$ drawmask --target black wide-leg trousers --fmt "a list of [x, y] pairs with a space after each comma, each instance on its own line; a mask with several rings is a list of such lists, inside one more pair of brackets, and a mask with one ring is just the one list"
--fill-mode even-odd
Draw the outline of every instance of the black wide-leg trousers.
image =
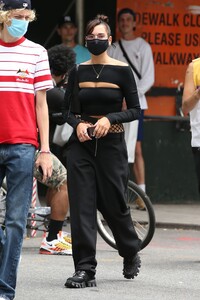
[[110, 133], [105, 137], [80, 143], [75, 134], [73, 134], [68, 143], [67, 152], [67, 177], [70, 207], [70, 213], [72, 240], [72, 246], [75, 271], [79, 270], [83, 270], [95, 273], [97, 263], [96, 258], [96, 241], [97, 237], [96, 208], [100, 211], [104, 217], [113, 233], [118, 249], [119, 255], [123, 257], [131, 257], [139, 251], [141, 242], [137, 235], [132, 222], [129, 210], [125, 202], [125, 196], [128, 180], [128, 168], [127, 151], [123, 133]]

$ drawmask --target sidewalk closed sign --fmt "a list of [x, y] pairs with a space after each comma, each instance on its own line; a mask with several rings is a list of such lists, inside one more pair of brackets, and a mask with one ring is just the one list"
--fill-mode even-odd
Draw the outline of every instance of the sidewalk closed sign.
[[[117, 12], [122, 8], [128, 7], [134, 10], [137, 14], [136, 21], [136, 35], [142, 37], [150, 44], [152, 48], [155, 66], [155, 84], [152, 91], [154, 95], [152, 95], [150, 90], [150, 114], [174, 114], [174, 101], [176, 89], [179, 83], [184, 82], [185, 72], [188, 64], [195, 58], [200, 56], [200, 0], [177, 0], [169, 1], [161, 0], [157, 1], [143, 0], [118, 0], [117, 5]], [[151, 97], [160, 99], [164, 106], [157, 107]], [[121, 37], [117, 28], [117, 38]], [[165, 108], [165, 112], [162, 112], [163, 108]]]

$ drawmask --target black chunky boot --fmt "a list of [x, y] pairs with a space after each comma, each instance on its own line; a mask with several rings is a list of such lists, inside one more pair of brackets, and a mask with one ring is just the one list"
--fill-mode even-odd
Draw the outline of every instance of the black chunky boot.
[[124, 263], [123, 261], [124, 266], [123, 270], [123, 274], [126, 279], [132, 279], [137, 276], [139, 272], [139, 268], [141, 267], [141, 262], [140, 258], [138, 254], [137, 253], [134, 257], [130, 258], [124, 258]]
[[80, 271], [75, 272], [73, 276], [68, 278], [65, 284], [65, 287], [70, 288], [79, 288], [92, 287], [96, 287], [96, 281], [94, 276], [89, 276], [87, 272], [79, 270]]

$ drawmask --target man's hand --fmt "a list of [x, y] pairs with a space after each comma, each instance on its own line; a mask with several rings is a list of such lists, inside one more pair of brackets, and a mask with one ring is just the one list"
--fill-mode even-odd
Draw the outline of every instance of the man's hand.
[[41, 181], [45, 182], [47, 178], [51, 177], [52, 173], [52, 158], [50, 153], [40, 153], [37, 158], [35, 163], [36, 167], [37, 168], [41, 167], [43, 175], [43, 180]]

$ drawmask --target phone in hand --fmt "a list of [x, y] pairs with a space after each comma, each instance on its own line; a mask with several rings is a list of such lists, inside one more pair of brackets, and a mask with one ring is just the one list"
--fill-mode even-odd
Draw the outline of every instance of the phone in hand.
[[38, 169], [42, 176], [43, 176], [43, 170], [41, 166], [40, 165]]
[[94, 132], [95, 126], [91, 127], [88, 127], [87, 129], [87, 133], [90, 138], [94, 137]]

